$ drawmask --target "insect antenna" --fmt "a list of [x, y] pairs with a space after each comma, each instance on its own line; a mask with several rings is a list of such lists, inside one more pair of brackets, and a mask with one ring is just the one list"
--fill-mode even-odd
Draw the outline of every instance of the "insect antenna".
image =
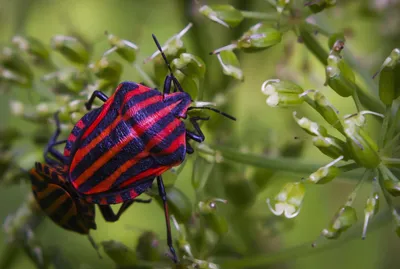
[[213, 111], [226, 117], [234, 121], [236, 121], [236, 118], [226, 113], [214, 108], [210, 107], [189, 107], [188, 110], [199, 109], [204, 109]]
[[169, 61], [168, 61], [166, 56], [163, 51], [157, 39], [154, 34], [152, 34], [153, 40], [154, 38], [155, 43], [163, 58], [170, 72], [170, 76], [175, 86], [175, 90], [176, 89], [181, 92], [184, 92], [182, 88], [182, 87], [177, 79], [174, 75], [171, 67]]
[[157, 39], [153, 33], [152, 36], [156, 45], [162, 56], [172, 76], [173, 74], [172, 69], [169, 62], [166, 57], [166, 56], [163, 51]]

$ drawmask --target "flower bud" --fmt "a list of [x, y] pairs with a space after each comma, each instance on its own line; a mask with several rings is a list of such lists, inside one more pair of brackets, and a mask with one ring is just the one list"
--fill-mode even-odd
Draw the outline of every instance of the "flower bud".
[[379, 95], [381, 100], [384, 104], [389, 105], [398, 97], [400, 96], [400, 49], [396, 48], [391, 52], [390, 56], [386, 58], [379, 72], [380, 73], [379, 82]]
[[338, 111], [329, 101], [320, 91], [315, 91], [314, 96], [315, 104], [315, 108], [324, 119], [332, 126], [342, 133], [344, 132], [342, 124], [338, 116]]
[[391, 195], [396, 197], [400, 196], [400, 182], [398, 178], [397, 178], [395, 174], [393, 174], [391, 170], [384, 165], [382, 163], [379, 167], [379, 170], [381, 175], [383, 179], [383, 186]]
[[260, 23], [254, 25], [237, 40], [237, 47], [247, 52], [251, 52], [266, 49], [277, 44], [281, 42], [282, 37], [282, 33], [278, 30], [266, 24]]
[[310, 134], [314, 136], [328, 137], [328, 133], [325, 127], [322, 126], [317, 123], [312, 121], [305, 117], [299, 118], [296, 117], [297, 112], [295, 110], [293, 113], [293, 116], [298, 125], [305, 131]]
[[193, 263], [191, 268], [196, 269], [218, 269], [220, 268], [217, 264], [213, 263], [203, 260], [196, 259], [187, 257], [185, 257], [185, 258]]
[[346, 137], [347, 144], [349, 148], [351, 154], [356, 163], [364, 167], [369, 168], [376, 168], [381, 161], [380, 157], [378, 153], [378, 147], [374, 140], [366, 133], [362, 127], [359, 127], [360, 122], [359, 121], [358, 115], [346, 118], [344, 122], [344, 129]]
[[158, 236], [153, 232], [149, 231], [145, 231], [139, 236], [138, 243], [136, 247], [136, 251], [137, 255], [140, 260], [152, 261], [156, 261], [159, 260], [160, 256], [161, 256], [162, 250], [160, 246], [160, 240]]
[[205, 5], [201, 7], [200, 6], [199, 12], [213, 21], [218, 23], [228, 28], [233, 27], [235, 27], [241, 23], [244, 18], [241, 12], [230, 5], [213, 5], [209, 6]]
[[[176, 56], [184, 52], [184, 49], [183, 42], [181, 39], [190, 29], [193, 25], [192, 23], [189, 23], [182, 31], [168, 39], [165, 43], [161, 48], [164, 53], [167, 57], [170, 56]], [[146, 63], [151, 60], [155, 58], [159, 55], [160, 55], [160, 51], [158, 50], [154, 53], [144, 61]], [[163, 63], [163, 61], [160, 56], [160, 59]]]
[[12, 43], [13, 43], [18, 46], [19, 49], [28, 53], [34, 57], [35, 61], [44, 62], [48, 62], [50, 57], [50, 55], [49, 51], [45, 45], [40, 41], [39, 40], [32, 37], [14, 36], [12, 39]]
[[178, 70], [182, 72], [185, 76], [204, 78], [205, 73], [206, 69], [205, 63], [203, 61], [200, 57], [187, 53], [183, 53], [178, 56], [180, 57], [175, 59], [171, 62], [171, 66], [173, 70]]
[[123, 244], [114, 240], [109, 240], [111, 241], [105, 241], [101, 242], [102, 245], [105, 253], [119, 266], [117, 267], [129, 267], [133, 266], [137, 264], [137, 259], [135, 251], [134, 251]]
[[344, 206], [339, 209], [331, 223], [330, 226], [322, 231], [321, 235], [329, 239], [334, 239], [338, 238], [341, 234], [341, 233], [345, 231], [349, 228], [355, 223], [357, 222], [357, 217], [356, 212], [354, 208], [350, 206]]
[[303, 89], [297, 85], [289, 81], [282, 81], [278, 79], [272, 79], [264, 82], [261, 88], [261, 90], [264, 94], [268, 96], [266, 102], [269, 106], [274, 107], [278, 106], [283, 107], [293, 106], [301, 104], [305, 100], [301, 96]]
[[171, 216], [171, 220], [173, 224], [178, 232], [178, 237], [176, 241], [177, 241], [178, 248], [181, 252], [190, 257], [193, 257], [191, 246], [187, 239], [185, 227], [183, 225], [179, 225], [174, 216]]
[[87, 49], [85, 47], [82, 42], [80, 42], [77, 38], [68, 36], [57, 35], [52, 38], [51, 43], [52, 48], [58, 51], [65, 57], [70, 61], [79, 64], [87, 64], [89, 60], [89, 53]]
[[54, 83], [54, 87], [57, 92], [71, 92], [76, 93], [81, 91], [88, 82], [88, 78], [86, 73], [80, 71], [75, 69], [66, 69], [45, 75], [43, 78], [44, 81], [50, 81]]
[[93, 64], [90, 64], [90, 68], [98, 78], [99, 78], [112, 81], [119, 81], [119, 79], [122, 73], [122, 66], [119, 62], [111, 60], [107, 60], [109, 59], [103, 57], [100, 60]]
[[0, 81], [8, 82], [10, 83], [14, 83], [23, 87], [31, 87], [32, 83], [32, 80], [26, 77], [22, 76], [18, 74], [13, 71], [6, 69], [0, 66]]
[[35, 106], [36, 115], [41, 118], [46, 118], [51, 116], [55, 114], [54, 113], [58, 111], [59, 107], [57, 103], [54, 103], [42, 102]]
[[220, 202], [226, 204], [227, 202], [227, 200], [218, 198], [212, 198], [204, 201], [200, 201], [198, 205], [200, 213], [203, 214], [212, 214], [216, 212], [217, 206], [217, 202]]
[[305, 187], [303, 182], [292, 182], [284, 185], [282, 189], [275, 197], [272, 206], [269, 197], [266, 201], [271, 212], [275, 215], [279, 216], [283, 214], [287, 218], [294, 218], [299, 214], [305, 193]]
[[324, 184], [329, 182], [335, 178], [336, 177], [337, 177], [340, 172], [340, 170], [338, 167], [334, 166], [335, 164], [343, 159], [342, 155], [327, 165], [320, 168], [315, 172], [310, 175], [306, 180], [308, 182], [319, 184]]
[[15, 100], [10, 100], [9, 102], [11, 114], [15, 115], [16, 116], [21, 116], [23, 115], [25, 111], [25, 107], [23, 103], [19, 101]]
[[27, 62], [14, 50], [8, 47], [4, 47], [1, 52], [0, 55], [0, 64], [3, 66], [4, 70], [8, 70], [18, 76], [30, 81], [33, 79], [33, 72]]
[[365, 206], [364, 213], [364, 224], [363, 228], [362, 239], [365, 239], [366, 237], [367, 228], [370, 220], [378, 211], [379, 209], [379, 196], [378, 192], [374, 191], [368, 198]]
[[330, 35], [328, 39], [328, 48], [331, 49], [331, 54], [339, 55], [339, 54], [344, 47], [345, 37], [343, 33], [341, 32], [337, 33], [335, 33]]
[[278, 12], [278, 13], [282, 13], [284, 11], [287, 6], [291, 4], [290, 2], [292, 1], [289, 0], [276, 0], [276, 8]]
[[326, 137], [318, 136], [317, 136], [312, 139], [314, 146], [315, 146], [324, 154], [330, 157], [335, 159], [341, 156], [343, 156], [343, 160], [348, 160], [351, 156], [348, 148], [346, 143], [343, 141], [333, 136]]
[[244, 79], [243, 72], [240, 68], [240, 64], [235, 54], [231, 51], [225, 50], [227, 51], [221, 51], [221, 52], [217, 54], [218, 59], [223, 69], [223, 73], [226, 75], [234, 77], [235, 79], [242, 80]]
[[333, 55], [329, 55], [326, 68], [326, 82], [325, 84], [330, 86], [336, 93], [343, 97], [347, 97], [352, 95], [356, 87], [355, 82], [355, 76], [350, 66], [346, 63], [344, 61], [340, 56]]
[[136, 55], [139, 48], [137, 45], [127, 40], [124, 40], [112, 34], [107, 34], [109, 43], [112, 47], [112, 48], [105, 52], [103, 56], [103, 57], [114, 51], [122, 58], [127, 61], [131, 63], [133, 63], [136, 59]]

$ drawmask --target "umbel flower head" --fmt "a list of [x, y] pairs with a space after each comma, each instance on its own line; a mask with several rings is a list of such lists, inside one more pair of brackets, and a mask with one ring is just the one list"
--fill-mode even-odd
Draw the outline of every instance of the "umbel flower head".
[[[309, 90], [303, 91], [301, 87], [292, 82], [270, 79], [264, 82], [261, 87], [261, 92], [267, 96], [267, 104], [272, 107], [289, 107], [298, 106], [304, 103], [308, 105], [326, 121], [322, 125], [306, 117], [299, 117], [296, 111], [292, 112], [295, 121], [310, 137], [315, 147], [322, 153], [333, 160], [327, 164], [322, 166], [300, 182], [286, 184], [280, 192], [272, 200], [267, 198], [267, 203], [273, 214], [293, 218], [299, 214], [306, 188], [308, 184], [325, 184], [330, 182], [340, 175], [346, 176], [345, 172], [356, 169], [363, 169], [364, 173], [344, 204], [337, 211], [328, 227], [322, 229], [321, 236], [330, 239], [336, 238], [358, 221], [356, 211], [352, 204], [361, 185], [367, 181], [372, 181], [371, 193], [365, 201], [364, 216], [364, 225], [361, 238], [366, 238], [367, 228], [373, 217], [378, 212], [380, 196], [384, 197], [392, 213], [398, 231], [400, 231], [400, 215], [393, 205], [392, 198], [400, 195], [400, 181], [393, 169], [400, 169], [400, 153], [398, 129], [398, 120], [400, 116], [399, 102], [392, 102], [400, 96], [400, 80], [392, 74], [398, 72], [400, 57], [399, 49], [394, 49], [391, 54], [384, 62], [381, 68], [379, 91], [381, 101], [386, 104], [385, 113], [368, 110], [361, 110], [362, 105], [358, 96], [354, 73], [340, 54], [344, 44], [341, 40], [339, 49], [336, 48], [338, 42], [334, 42], [334, 46], [327, 60], [326, 71], [326, 84], [339, 95], [344, 98], [352, 97], [358, 109], [355, 113], [341, 117], [338, 111], [320, 90]], [[376, 139], [368, 132], [367, 117], [375, 116], [381, 125], [381, 131]], [[330, 133], [335, 129], [339, 136]]]

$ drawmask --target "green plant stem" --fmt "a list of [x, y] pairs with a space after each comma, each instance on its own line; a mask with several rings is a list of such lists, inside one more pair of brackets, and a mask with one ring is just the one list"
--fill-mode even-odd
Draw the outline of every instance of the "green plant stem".
[[378, 146], [379, 148], [383, 148], [385, 140], [386, 140], [389, 126], [389, 124], [391, 116], [391, 112], [392, 110], [390, 105], [389, 105], [387, 106], [386, 107], [385, 114], [382, 125], [380, 135], [379, 134]]
[[354, 91], [352, 95], [352, 97], [354, 101], [357, 111], [358, 112], [362, 111], [362, 105], [359, 98], [357, 91]]
[[340, 172], [346, 172], [360, 168], [360, 166], [356, 163], [354, 162], [352, 163], [340, 166], [339, 165], [339, 169], [342, 171]]
[[278, 19], [278, 15], [276, 11], [274, 12], [268, 13], [264, 12], [260, 12], [248, 11], [240, 10], [240, 11], [244, 18], [250, 19], [254, 19], [268, 21], [275, 21]]
[[[326, 164], [319, 163], [309, 162], [302, 161], [297, 158], [276, 157], [272, 157], [239, 152], [234, 149], [218, 145], [208, 145], [202, 144], [197, 146], [197, 150], [201, 153], [214, 156], [221, 157], [224, 159], [244, 164], [262, 168], [270, 169], [276, 171], [278, 171], [309, 174], [314, 172]], [[359, 179], [361, 173], [357, 172], [352, 172], [347, 174], [346, 173], [346, 177], [352, 178]], [[351, 168], [359, 168], [353, 165], [347, 167], [347, 171], [351, 170]]]
[[[394, 118], [389, 127], [387, 134], [387, 141], [389, 141], [388, 144], [392, 143], [394, 141], [392, 140], [397, 140], [398, 138], [399, 133], [395, 135], [394, 134], [396, 130], [397, 124], [399, 121], [400, 123], [400, 110], [398, 105], [395, 105], [395, 114]], [[391, 144], [390, 149], [392, 146]], [[386, 144], [385, 147], [387, 146]]]
[[389, 167], [400, 167], [400, 160], [399, 158], [395, 158], [381, 157], [382, 161], [383, 164]]

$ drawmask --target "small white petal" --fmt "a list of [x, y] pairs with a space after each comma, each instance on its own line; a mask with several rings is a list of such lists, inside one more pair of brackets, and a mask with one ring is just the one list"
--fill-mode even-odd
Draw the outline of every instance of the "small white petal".
[[266, 101], [267, 105], [271, 106], [272, 107], [276, 107], [279, 103], [279, 98], [278, 94], [275, 93], [275, 94], [269, 96]]

